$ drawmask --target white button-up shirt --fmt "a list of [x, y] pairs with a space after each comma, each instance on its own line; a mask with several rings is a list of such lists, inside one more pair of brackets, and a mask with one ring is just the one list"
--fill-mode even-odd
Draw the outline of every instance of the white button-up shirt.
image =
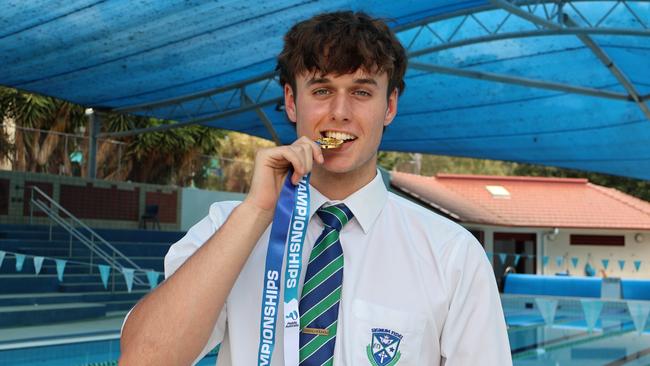
[[[473, 236], [460, 226], [426, 209], [387, 191], [379, 173], [374, 180], [343, 201], [355, 216], [341, 231], [340, 239], [344, 255], [344, 277], [334, 358], [334, 365], [371, 365], [367, 348], [373, 341], [373, 329], [387, 329], [402, 336], [397, 349], [400, 357], [396, 365], [497, 366], [512, 364], [504, 317], [493, 272], [483, 249]], [[257, 243], [232, 289], [207, 344], [197, 361], [218, 344], [222, 343], [216, 365], [248, 366], [257, 364], [264, 268], [270, 229], [268, 228]], [[208, 216], [191, 228], [185, 236], [171, 247], [165, 258], [165, 277], [169, 277], [217, 230], [239, 202], [219, 202], [212, 205]], [[300, 284], [301, 289], [312, 246], [323, 229], [323, 223], [314, 213], [320, 206], [331, 201], [311, 186], [310, 217], [303, 252], [303, 268]], [[283, 319], [279, 315], [272, 365], [283, 365]], [[278, 313], [283, 313], [281, 300]]]

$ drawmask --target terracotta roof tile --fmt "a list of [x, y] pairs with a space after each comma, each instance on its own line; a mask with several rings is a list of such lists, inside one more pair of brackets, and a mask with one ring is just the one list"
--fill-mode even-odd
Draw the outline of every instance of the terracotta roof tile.
[[[412, 194], [457, 218], [463, 222], [482, 223], [511, 226], [622, 229], [650, 229], [650, 203], [628, 195], [614, 189], [600, 186], [590, 183], [585, 179], [561, 178], [490, 176], [447, 174], [439, 174], [435, 177], [427, 177], [391, 171], [391, 183], [398, 188]], [[501, 186], [509, 192], [509, 197], [494, 197], [485, 186]]]

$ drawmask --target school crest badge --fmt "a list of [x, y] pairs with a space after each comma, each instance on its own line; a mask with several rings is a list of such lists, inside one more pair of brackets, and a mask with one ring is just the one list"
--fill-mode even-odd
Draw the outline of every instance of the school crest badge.
[[371, 343], [367, 347], [367, 355], [369, 360], [373, 366], [393, 366], [398, 362], [401, 356], [399, 348], [403, 335], [388, 329], [376, 328], [371, 328], [372, 336]]

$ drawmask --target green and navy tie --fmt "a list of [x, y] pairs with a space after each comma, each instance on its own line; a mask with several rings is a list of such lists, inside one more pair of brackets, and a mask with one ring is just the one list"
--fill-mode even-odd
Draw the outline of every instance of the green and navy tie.
[[339, 305], [341, 296], [343, 276], [343, 253], [339, 237], [340, 230], [353, 216], [352, 212], [342, 203], [334, 206], [322, 207], [316, 212], [326, 226], [317, 240], [311, 253], [299, 305], [300, 315], [300, 366], [311, 366], [332, 365], [336, 339]]

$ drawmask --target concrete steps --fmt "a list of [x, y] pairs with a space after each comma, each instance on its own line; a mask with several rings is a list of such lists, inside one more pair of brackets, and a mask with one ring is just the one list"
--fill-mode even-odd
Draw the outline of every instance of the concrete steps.
[[[73, 241], [71, 249], [69, 241], [54, 241], [50, 242], [45, 240], [30, 240], [12, 239], [3, 241], [5, 250], [27, 254], [35, 254], [47, 256], [54, 256], [58, 257], [70, 255], [71, 252], [73, 256], [88, 256], [90, 253], [90, 249], [79, 242]], [[119, 242], [117, 243], [111, 243], [115, 248], [127, 256], [149, 256], [164, 257], [169, 249], [170, 243], [146, 243], [148, 242], [128, 243]]]
[[0, 327], [23, 325], [32, 325], [57, 322], [87, 319], [101, 317], [106, 315], [107, 308], [106, 304], [97, 303], [75, 302], [73, 303], [50, 304], [44, 305], [27, 305], [0, 307]]
[[[63, 259], [68, 260], [65, 267], [64, 276], [70, 273], [89, 273], [90, 269], [88, 264], [90, 263], [89, 257], [79, 256], [68, 257], [66, 256], [50, 256], [39, 253], [27, 253], [24, 251], [17, 252], [28, 256], [24, 261], [22, 271], [16, 272], [16, 262], [15, 258], [11, 253], [6, 256], [0, 269], [0, 275], [7, 274], [35, 274], [35, 270], [32, 256], [37, 255], [42, 255], [46, 258], [42, 265], [40, 274], [56, 274], [56, 264], [51, 258]], [[150, 269], [162, 272], [164, 264], [164, 256], [157, 257], [137, 256], [129, 256], [130, 259], [143, 269]], [[94, 258], [94, 264], [103, 263], [103, 261], [98, 261]], [[96, 273], [98, 271], [95, 265], [92, 272]]]
[[[12, 327], [39, 324], [47, 324], [105, 317], [107, 312], [125, 312], [131, 309], [139, 299], [149, 291], [149, 284], [139, 285], [134, 284], [132, 293], [128, 293], [123, 275], [112, 270], [108, 290], [104, 288], [97, 267], [90, 268], [90, 250], [73, 239], [70, 252], [70, 235], [61, 229], [53, 228], [51, 242], [49, 228], [45, 226], [13, 225], [0, 225], [0, 250], [19, 253], [27, 255], [21, 272], [16, 272], [14, 255], [8, 253], [0, 268], [0, 327], [7, 329]], [[142, 268], [156, 270], [162, 272], [164, 256], [168, 250], [170, 245], [182, 237], [183, 233], [133, 230], [103, 230], [95, 230], [114, 246]], [[51, 258], [68, 260], [65, 269], [62, 283], [58, 281], [55, 262]], [[32, 256], [46, 256], [39, 275], [35, 274]], [[99, 263], [95, 256], [93, 264]], [[115, 282], [114, 288], [112, 282], [113, 278]]]
[[130, 293], [126, 291], [106, 292], [89, 292], [67, 293], [33, 293], [0, 295], [0, 308], [10, 306], [33, 305], [37, 304], [41, 305], [80, 302], [113, 302], [122, 301], [135, 303], [148, 292], [148, 289], [134, 290]]

